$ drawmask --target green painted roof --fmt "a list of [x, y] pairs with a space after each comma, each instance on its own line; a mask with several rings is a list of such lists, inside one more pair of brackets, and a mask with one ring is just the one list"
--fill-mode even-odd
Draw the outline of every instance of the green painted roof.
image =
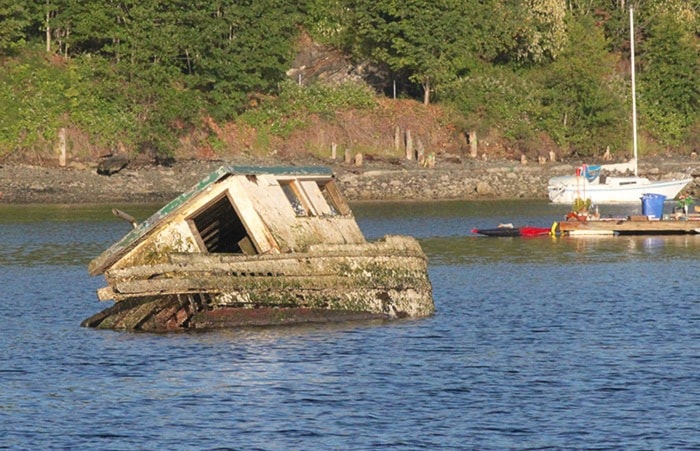
[[265, 174], [282, 175], [309, 175], [330, 176], [334, 173], [327, 167], [297, 167], [291, 166], [285, 167], [241, 166], [221, 166], [204, 178], [194, 186], [181, 194], [138, 225], [120, 240], [114, 244], [99, 256], [91, 261], [88, 266], [88, 270], [91, 275], [101, 274], [111, 266], [145, 237], [152, 230], [189, 201], [203, 191], [209, 186], [228, 176], [236, 174], [241, 175]]

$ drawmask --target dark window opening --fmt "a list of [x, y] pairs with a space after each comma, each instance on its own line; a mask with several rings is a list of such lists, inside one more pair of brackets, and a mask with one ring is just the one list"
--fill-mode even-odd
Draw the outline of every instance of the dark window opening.
[[207, 251], [211, 253], [233, 253], [254, 254], [255, 250], [244, 226], [236, 213], [227, 196], [224, 196], [191, 219]]

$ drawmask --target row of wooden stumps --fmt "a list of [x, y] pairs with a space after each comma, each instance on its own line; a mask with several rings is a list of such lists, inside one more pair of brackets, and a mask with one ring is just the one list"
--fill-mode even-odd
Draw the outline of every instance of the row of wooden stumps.
[[[548, 162], [547, 157], [540, 155], [537, 159], [539, 164], [544, 164]], [[549, 155], [549, 161], [554, 162], [556, 162], [556, 153], [550, 150]], [[521, 154], [521, 164], [526, 164], [529, 162], [528, 161], [527, 157], [523, 154]]]
[[[402, 133], [401, 128], [397, 125], [394, 130], [394, 150], [397, 152], [404, 150], [406, 160], [417, 160], [421, 166], [431, 168], [435, 166], [435, 156], [433, 152], [426, 155], [425, 148], [422, 141], [418, 139], [414, 142], [412, 135], [411, 130], [407, 129]], [[476, 131], [472, 130], [465, 133], [466, 143], [469, 147], [469, 156], [472, 158], [478, 158], [478, 143]], [[363, 162], [363, 155], [360, 153], [353, 155], [350, 149], [345, 149], [345, 163], [349, 165], [362, 166]], [[543, 164], [549, 161], [554, 162], [557, 160], [555, 152], [550, 151], [548, 157], [542, 156], [538, 156], [538, 163]], [[333, 142], [331, 146], [332, 158], [334, 161], [337, 157], [337, 143]], [[521, 157], [521, 163], [526, 164], [529, 162], [524, 153]], [[609, 157], [609, 148], [606, 152], [607, 159], [611, 158]], [[486, 159], [486, 154], [483, 154], [481, 158]]]
[[418, 138], [416, 141], [414, 150], [414, 144], [410, 129], [406, 129], [403, 135], [399, 126], [396, 126], [394, 132], [394, 149], [399, 152], [403, 143], [404, 147], [406, 160], [417, 160], [420, 165], [424, 167], [433, 168], [435, 165], [435, 157], [434, 152], [426, 155], [425, 148], [422, 141]]
[[[435, 153], [430, 153], [426, 154], [424, 143], [419, 139], [416, 140], [415, 145], [410, 129], [406, 129], [403, 134], [400, 127], [396, 126], [394, 132], [394, 150], [399, 151], [403, 148], [405, 152], [405, 160], [416, 160], [422, 167], [433, 168], [435, 165]], [[345, 150], [344, 159], [345, 164], [353, 164], [356, 166], [362, 166], [363, 162], [363, 153], [357, 153], [354, 156], [349, 148]], [[337, 160], [337, 153], [338, 145], [334, 141], [331, 145], [331, 159]], [[476, 143], [474, 134], [474, 148], [473, 152], [476, 153]]]
[[[414, 143], [410, 128], [406, 129], [404, 133], [401, 132], [401, 128], [397, 125], [394, 130], [394, 149], [398, 152], [403, 148], [405, 152], [405, 160], [417, 160], [421, 166], [431, 168], [435, 167], [435, 153], [426, 154], [423, 142], [419, 139]], [[56, 146], [56, 153], [58, 154], [59, 166], [63, 167], [66, 166], [67, 154], [67, 147], [66, 128], [60, 128], [58, 135], [58, 140]], [[478, 158], [477, 136], [475, 131], [469, 131], [467, 137], [467, 142], [469, 146], [469, 153], [472, 158]], [[350, 149], [346, 149], [344, 157], [345, 164], [353, 164], [358, 167], [363, 165], [363, 157], [362, 153], [358, 153], [353, 156]], [[337, 143], [333, 142], [331, 147], [332, 157], [333, 161], [337, 159]], [[556, 161], [556, 153], [550, 152], [549, 158], [552, 162]], [[609, 147], [604, 156], [605, 161], [611, 159]], [[521, 159], [521, 164], [527, 164], [527, 158], [522, 154]], [[540, 164], [545, 163], [547, 159], [541, 156], [538, 159]]]

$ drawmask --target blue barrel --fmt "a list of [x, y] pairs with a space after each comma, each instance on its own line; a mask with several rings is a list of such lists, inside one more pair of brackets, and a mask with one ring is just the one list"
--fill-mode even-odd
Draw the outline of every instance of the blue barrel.
[[663, 209], [664, 203], [666, 196], [659, 194], [650, 193], [646, 193], [641, 196], [642, 204], [642, 214], [646, 216], [653, 217], [660, 220], [663, 216]]

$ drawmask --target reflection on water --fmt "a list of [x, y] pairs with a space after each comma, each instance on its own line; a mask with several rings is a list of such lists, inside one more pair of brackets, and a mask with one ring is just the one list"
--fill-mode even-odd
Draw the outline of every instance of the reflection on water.
[[[489, 200], [468, 202], [458, 201], [401, 203], [397, 202], [373, 203], [362, 203], [353, 205], [353, 209], [367, 238], [376, 238], [388, 229], [397, 234], [409, 234], [418, 238], [445, 237], [455, 236], [460, 237], [472, 235], [471, 229], [492, 228], [502, 224], [512, 224], [516, 226], [529, 226], [550, 227], [554, 221], [561, 221], [570, 209], [568, 205], [554, 205], [544, 201]], [[609, 205], [601, 213], [604, 217], [635, 214], [639, 214], [641, 205]]]
[[[447, 202], [412, 204], [362, 204], [353, 207], [360, 226], [369, 239], [397, 233], [417, 236], [426, 252], [437, 311], [434, 317], [419, 321], [377, 322], [282, 328], [258, 328], [162, 335], [80, 329], [79, 321], [106, 307], [94, 295], [103, 278], [87, 276], [86, 264], [129, 231], [130, 224], [112, 217], [109, 207], [0, 207], [0, 316], [4, 321], [0, 333], [0, 448], [21, 449], [519, 449], [697, 449], [700, 445], [700, 371], [700, 297], [697, 293], [697, 260], [700, 238], [693, 235], [577, 238], [489, 238], [472, 235], [470, 229], [503, 223], [549, 225], [567, 209], [540, 202]], [[122, 206], [122, 210], [143, 219], [158, 207]]]
[[547, 236], [527, 238], [496, 238], [473, 236], [455, 237], [449, 240], [442, 238], [427, 238], [420, 240], [424, 250], [429, 256], [432, 264], [477, 264], [491, 262], [507, 262], [513, 264], [539, 265], [544, 264], [575, 264], [653, 260], [657, 262], [676, 259], [693, 259], [700, 249], [700, 235], [672, 235], [660, 237], [648, 236], [551, 237]]
[[[495, 238], [480, 236], [470, 232], [475, 228], [492, 228], [503, 223], [549, 227], [556, 221], [561, 221], [570, 208], [566, 205], [553, 205], [543, 201], [496, 201], [462, 202], [464, 201], [400, 203], [371, 203], [354, 205], [353, 209], [363, 232], [371, 239], [380, 237], [387, 233], [406, 234], [417, 237], [433, 263], [472, 263], [502, 261], [526, 264], [568, 264], [592, 262], [617, 262], [648, 258], [655, 259], [692, 258], [700, 245], [700, 235], [638, 236], [626, 236]], [[614, 216], [638, 214], [642, 206], [624, 204], [605, 206], [604, 216]]]
[[[131, 229], [131, 224], [117, 219], [111, 213], [112, 207], [100, 205], [0, 205], [0, 223], [2, 251], [0, 255], [0, 265], [21, 266], [72, 264], [85, 265]], [[130, 205], [119, 207], [141, 220], [146, 218], [160, 207], [156, 205]]]
[[449, 202], [415, 203], [395, 203], [391, 202], [353, 205], [353, 209], [363, 231], [368, 238], [377, 238], [383, 231], [391, 230], [396, 234], [408, 234], [419, 238], [463, 236], [470, 235], [473, 228], [487, 228], [494, 227], [500, 223], [513, 223], [517, 225], [538, 225], [542, 223], [549, 227], [552, 222], [565, 214], [562, 209], [540, 202], [529, 202], [527, 208], [518, 207], [513, 201], [473, 202], [465, 202], [447, 201]]
[[0, 224], [20, 224], [44, 222], [81, 222], [85, 221], [104, 222], [111, 222], [115, 220], [111, 212], [112, 208], [120, 208], [140, 220], [144, 219], [161, 207], [155, 204], [103, 205], [63, 205], [59, 204], [53, 205], [22, 205], [0, 204]]

